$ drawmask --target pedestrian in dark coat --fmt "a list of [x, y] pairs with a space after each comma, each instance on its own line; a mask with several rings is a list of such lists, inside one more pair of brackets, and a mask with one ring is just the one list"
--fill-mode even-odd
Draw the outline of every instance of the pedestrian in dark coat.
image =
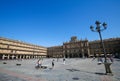
[[54, 58], [52, 61], [52, 69], [54, 66]]

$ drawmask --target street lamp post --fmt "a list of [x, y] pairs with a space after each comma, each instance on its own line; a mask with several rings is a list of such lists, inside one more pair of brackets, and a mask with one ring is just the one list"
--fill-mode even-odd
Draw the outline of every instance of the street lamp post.
[[99, 34], [100, 39], [102, 48], [103, 49], [105, 61], [104, 62], [106, 73], [106, 74], [113, 75], [111, 70], [110, 65], [113, 63], [108, 63], [107, 60], [107, 56], [104, 44], [102, 38], [101, 32], [105, 30], [107, 28], [107, 24], [105, 22], [102, 24], [103, 26], [103, 28], [101, 28], [101, 24], [99, 21], [97, 21], [95, 22], [96, 26], [95, 30], [93, 26], [90, 26], [91, 31], [96, 32], [100, 33]]

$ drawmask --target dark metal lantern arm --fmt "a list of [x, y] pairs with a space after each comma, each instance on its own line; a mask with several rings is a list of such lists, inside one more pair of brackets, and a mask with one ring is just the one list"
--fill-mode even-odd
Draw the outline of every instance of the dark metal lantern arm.
[[105, 22], [101, 25], [103, 25], [103, 28], [100, 27], [101, 23], [98, 21], [95, 22], [96, 26], [95, 30], [93, 26], [90, 26], [91, 31], [95, 32], [99, 32], [105, 30], [107, 28], [107, 24]]
[[94, 31], [94, 27], [92, 26], [90, 26], [91, 31]]

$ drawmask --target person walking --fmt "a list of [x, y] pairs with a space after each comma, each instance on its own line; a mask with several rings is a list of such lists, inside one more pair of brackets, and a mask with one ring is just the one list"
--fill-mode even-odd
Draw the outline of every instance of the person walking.
[[63, 64], [65, 64], [65, 58], [63, 58]]
[[52, 61], [52, 69], [54, 66], [54, 58]]

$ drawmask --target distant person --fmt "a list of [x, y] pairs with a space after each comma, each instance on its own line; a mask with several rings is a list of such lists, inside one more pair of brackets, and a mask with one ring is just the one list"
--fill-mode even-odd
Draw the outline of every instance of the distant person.
[[41, 59], [39, 59], [36, 64], [36, 68], [41, 68], [41, 65], [43, 63], [39, 60]]
[[40, 69], [42, 65], [42, 60], [40, 61], [39, 59], [39, 65]]
[[107, 58], [107, 62], [109, 63], [113, 63], [113, 56], [111, 55], [110, 54]]
[[100, 65], [104, 62], [103, 61], [102, 57], [98, 57], [98, 65]]
[[57, 58], [57, 63], [59, 59], [60, 58]]
[[95, 55], [92, 60], [92, 61], [95, 60]]
[[102, 57], [100, 57], [100, 60], [103, 64], [103, 60]]
[[65, 58], [63, 58], [63, 64], [65, 64]]
[[54, 66], [54, 58], [52, 61], [52, 69]]
[[111, 62], [113, 63], [114, 62], [113, 55], [109, 55], [111, 56], [109, 57]]

